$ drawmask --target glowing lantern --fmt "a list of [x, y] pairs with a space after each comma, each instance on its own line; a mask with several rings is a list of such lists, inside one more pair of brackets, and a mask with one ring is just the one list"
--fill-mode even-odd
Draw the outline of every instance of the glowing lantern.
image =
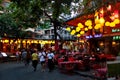
[[33, 40], [30, 42], [33, 43]]
[[24, 41], [23, 39], [22, 43], [26, 43], [25, 39]]
[[80, 37], [82, 35], [78, 34], [77, 33], [77, 37]]
[[91, 20], [87, 20], [85, 23], [86, 26], [91, 26], [92, 25], [92, 21]]
[[103, 17], [101, 19], [100, 17], [100, 22], [102, 25], [105, 21]]
[[99, 24], [100, 22], [100, 20], [96, 18], [95, 20], [95, 24]]
[[[18, 40], [18, 44], [19, 43], [22, 41]], [[14, 41], [9, 42], [12, 43]]]
[[75, 34], [75, 30], [72, 30], [70, 34], [73, 35]]
[[34, 43], [38, 43], [39, 42], [35, 40]]
[[6, 43], [8, 43], [10, 41], [6, 39], [6, 40], [3, 41]]
[[69, 31], [72, 29], [69, 27], [67, 27], [66, 30]]
[[79, 32], [80, 31], [80, 27], [77, 27], [76, 30], [76, 32]]
[[27, 42], [28, 43], [30, 43], [29, 39]]
[[115, 24], [119, 24], [120, 23], [119, 19], [115, 19], [114, 22]]
[[[11, 43], [13, 43], [13, 40], [10, 40]], [[19, 41], [20, 43], [20, 40]]]
[[94, 28], [95, 29], [99, 29], [96, 25]]
[[55, 41], [52, 41], [52, 43], [55, 43]]
[[74, 35], [74, 33], [72, 32], [69, 34]]
[[110, 27], [115, 27], [115, 23], [113, 22], [111, 22], [110, 25]]
[[92, 26], [88, 26], [88, 29], [92, 29]]
[[117, 43], [113, 41], [112, 44], [113, 45], [115, 45]]
[[40, 44], [42, 41], [39, 41]]
[[42, 41], [41, 44], [45, 44], [45, 41]]
[[105, 25], [103, 23], [99, 24], [101, 25], [101, 27]]
[[94, 28], [97, 29], [99, 29], [101, 26], [101, 24], [96, 24]]
[[81, 31], [80, 34], [82, 35], [86, 32], [83, 31]]
[[78, 27], [83, 28], [84, 27], [82, 23], [78, 23]]
[[110, 26], [110, 22], [106, 21], [108, 22], [105, 22], [105, 26]]
[[88, 28], [85, 28], [85, 31], [88, 31]]
[[102, 42], [101, 41], [100, 46], [103, 46], [105, 44]]

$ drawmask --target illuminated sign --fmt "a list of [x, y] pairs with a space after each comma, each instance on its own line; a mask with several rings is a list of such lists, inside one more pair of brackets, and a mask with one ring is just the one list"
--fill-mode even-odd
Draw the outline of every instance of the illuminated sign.
[[113, 40], [120, 40], [120, 36], [113, 36]]
[[86, 39], [95, 38], [102, 37], [102, 34], [95, 34], [97, 35], [92, 35], [94, 36], [90, 35], [86, 36]]
[[94, 37], [91, 35], [87, 36], [86, 35], [86, 39], [89, 39]]
[[115, 32], [120, 32], [120, 29], [112, 29], [113, 34]]
[[102, 37], [102, 34], [98, 34], [94, 35], [95, 38], [100, 37]]

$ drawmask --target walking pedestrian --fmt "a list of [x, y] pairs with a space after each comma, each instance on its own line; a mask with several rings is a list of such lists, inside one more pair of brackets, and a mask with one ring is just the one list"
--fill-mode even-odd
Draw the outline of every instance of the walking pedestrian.
[[39, 58], [41, 66], [41, 71], [44, 72], [45, 71], [46, 59], [46, 53], [43, 49], [39, 52], [38, 56], [39, 54]]
[[23, 49], [21, 53], [22, 60], [25, 66], [26, 66], [27, 62], [26, 59], [27, 53], [26, 49]]
[[50, 49], [47, 54], [48, 62], [48, 67], [50, 73], [54, 68], [54, 54]]
[[30, 63], [31, 59], [31, 54], [29, 50], [27, 50], [26, 61], [26, 62], [27, 67]]
[[34, 69], [35, 72], [38, 64], [38, 54], [36, 49], [35, 51], [32, 55], [32, 65]]

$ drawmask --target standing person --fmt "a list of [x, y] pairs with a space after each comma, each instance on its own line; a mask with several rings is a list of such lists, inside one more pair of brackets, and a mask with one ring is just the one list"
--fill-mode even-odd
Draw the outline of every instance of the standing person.
[[27, 53], [26, 49], [23, 49], [21, 55], [23, 63], [24, 61], [25, 67], [27, 63], [26, 60]]
[[48, 68], [50, 73], [54, 68], [54, 60], [53, 62], [54, 58], [54, 53], [50, 50], [49, 50], [47, 55], [48, 61]]
[[44, 50], [42, 49], [39, 53], [39, 58], [41, 65], [41, 71], [44, 72], [45, 70], [46, 57], [46, 54]]
[[38, 57], [37, 50], [35, 50], [35, 51], [32, 55], [32, 65], [34, 69], [35, 72], [37, 67], [38, 61]]

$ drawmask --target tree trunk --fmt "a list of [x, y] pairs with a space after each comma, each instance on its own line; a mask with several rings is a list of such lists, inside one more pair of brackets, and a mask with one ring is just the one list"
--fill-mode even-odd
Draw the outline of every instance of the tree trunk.
[[55, 39], [54, 37], [55, 41], [55, 51], [57, 51], [59, 49], [57, 37], [57, 24], [58, 23], [54, 22], [54, 31]]

